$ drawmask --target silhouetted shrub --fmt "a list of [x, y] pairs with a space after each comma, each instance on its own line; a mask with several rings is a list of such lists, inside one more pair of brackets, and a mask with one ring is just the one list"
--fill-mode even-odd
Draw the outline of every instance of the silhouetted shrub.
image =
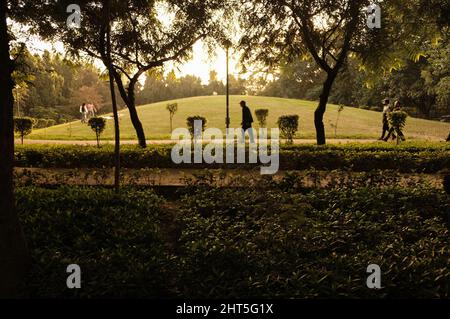
[[390, 126], [394, 128], [394, 129], [397, 134], [397, 144], [399, 144], [400, 139], [403, 134], [402, 133], [403, 129], [406, 124], [406, 120], [408, 116], [406, 112], [400, 111], [395, 111], [388, 114], [388, 118]]
[[[206, 127], [207, 122], [207, 118], [197, 115], [196, 116], [192, 116], [187, 118], [187, 126], [192, 138], [194, 139], [198, 139], [202, 134]], [[195, 121], [201, 121], [201, 127], [197, 128], [195, 128]]]
[[267, 109], [256, 109], [255, 112], [256, 117], [259, 123], [259, 126], [262, 127], [266, 127], [268, 114], [269, 114], [269, 110]]
[[282, 137], [287, 139], [287, 143], [290, 144], [294, 143], [293, 142], [293, 138], [298, 130], [298, 122], [299, 116], [297, 115], [287, 115], [279, 117], [279, 118], [277, 123], [281, 132]]
[[97, 146], [100, 147], [100, 137], [106, 127], [106, 119], [105, 119], [101, 117], [94, 117], [90, 119], [89, 118], [88, 124], [95, 133], [96, 135], [97, 142]]
[[25, 136], [31, 134], [33, 127], [33, 119], [28, 117], [17, 117], [19, 118], [14, 118], [14, 131], [21, 136], [21, 143], [23, 144], [24, 135]]

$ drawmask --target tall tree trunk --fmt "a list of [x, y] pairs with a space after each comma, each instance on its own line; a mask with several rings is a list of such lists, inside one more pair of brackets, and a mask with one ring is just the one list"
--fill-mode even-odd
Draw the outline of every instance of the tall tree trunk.
[[325, 130], [323, 122], [323, 117], [326, 110], [326, 105], [327, 105], [332, 86], [337, 75], [337, 70], [333, 70], [327, 73], [327, 77], [323, 85], [323, 88], [320, 97], [319, 104], [314, 114], [314, 122], [316, 130], [316, 137], [318, 145], [322, 145], [326, 144]]
[[117, 195], [120, 191], [120, 171], [121, 167], [120, 158], [120, 133], [118, 112], [115, 92], [114, 83], [114, 79], [112, 74], [111, 51], [111, 43], [110, 8], [110, 0], [107, 0], [107, 29], [106, 27], [107, 32], [106, 41], [107, 51], [109, 78], [111, 96], [113, 113], [114, 118], [115, 138], [115, 145], [114, 160], [115, 164], [114, 179], [114, 187]]
[[0, 0], [0, 116], [0, 228], [0, 298], [5, 297], [14, 297], [18, 296], [21, 283], [29, 265], [29, 261], [28, 252], [22, 230], [16, 213], [13, 186], [14, 137], [13, 128], [13, 108], [14, 102], [13, 93], [14, 83], [12, 79], [13, 63], [10, 58], [9, 53], [9, 41], [6, 18], [7, 10], [6, 0]]
[[[126, 104], [129, 111], [131, 121], [133, 125], [136, 132], [139, 144], [142, 148], [146, 148], [146, 139], [143, 127], [138, 115], [136, 108], [134, 92], [136, 83], [139, 77], [133, 78], [126, 90], [124, 86], [121, 78], [114, 68], [111, 70], [117, 85], [122, 99]], [[104, 61], [105, 65], [107, 65], [108, 61]]]
[[142, 148], [146, 148], [146, 139], [143, 127], [138, 115], [135, 103], [134, 98], [132, 99], [128, 99], [130, 100], [126, 103], [129, 110], [130, 118], [133, 125], [137, 134], [139, 144]]

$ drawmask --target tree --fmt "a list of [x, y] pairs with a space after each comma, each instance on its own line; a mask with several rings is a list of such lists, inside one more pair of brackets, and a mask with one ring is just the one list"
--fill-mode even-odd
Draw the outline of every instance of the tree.
[[[125, 1], [111, 0], [110, 6], [111, 16], [111, 50], [111, 62], [113, 66], [111, 72], [117, 84], [119, 92], [127, 107], [141, 147], [146, 147], [145, 134], [136, 109], [135, 89], [140, 77], [151, 69], [163, 66], [166, 61], [180, 61], [186, 59], [189, 55], [195, 42], [207, 36], [216, 30], [217, 18], [217, 11], [225, 6], [222, 0], [178, 0], [152, 1], [130, 0]], [[66, 25], [67, 15], [64, 10], [73, 2], [69, 0], [53, 1], [42, 0], [20, 5], [14, 18], [20, 19], [22, 11], [33, 12], [36, 16], [33, 24], [42, 36], [49, 38], [58, 39], [65, 43], [70, 52], [77, 56], [83, 53], [103, 61], [106, 67], [108, 60], [106, 52], [105, 30], [106, 26], [102, 18], [105, 4], [105, 0], [99, 5], [98, 1], [91, 0], [79, 1], [83, 17], [81, 28], [68, 28]], [[169, 13], [172, 18], [169, 27], [163, 20]], [[45, 15], [48, 19], [39, 19], [39, 15]]]
[[25, 136], [31, 134], [33, 127], [33, 120], [30, 118], [25, 117], [21, 118], [15, 118], [14, 121], [14, 131], [20, 135], [21, 139], [21, 143], [23, 146], [23, 141]]
[[218, 80], [218, 76], [217, 71], [213, 70], [212, 69], [209, 73], [209, 82], [206, 88], [207, 92], [206, 93], [207, 95], [211, 95], [215, 93], [219, 95], [221, 95], [225, 94], [225, 86], [222, 82]]
[[167, 109], [169, 111], [170, 115], [170, 132], [174, 131], [173, 130], [173, 124], [172, 126], [173, 118], [174, 114], [177, 112], [178, 108], [178, 104], [176, 103], [170, 103], [172, 104], [167, 104], [166, 110]]
[[94, 117], [90, 119], [89, 118], [88, 125], [95, 133], [96, 135], [97, 145], [100, 149], [100, 137], [106, 127], [106, 119], [105, 119], [101, 117]]
[[11, 297], [16, 297], [19, 293], [19, 288], [29, 265], [29, 257], [26, 244], [16, 211], [15, 205], [13, 183], [14, 147], [13, 114], [14, 99], [13, 95], [14, 83], [12, 77], [15, 65], [10, 56], [10, 37], [8, 33], [7, 22], [7, 4], [6, 0], [0, 0], [0, 115], [0, 151], [1, 155], [0, 162], [0, 298]]
[[113, 67], [111, 55], [111, 1], [107, 0], [105, 14], [106, 34], [106, 53], [108, 73], [112, 106], [114, 121], [115, 143], [114, 161], [115, 165], [114, 176], [114, 185], [116, 194], [120, 193], [120, 172], [121, 168], [120, 153], [120, 131], [118, 111], [115, 90], [114, 80], [112, 75], [113, 71]]
[[366, 29], [363, 11], [370, 1], [358, 0], [353, 1], [337, 0], [332, 1], [318, 0], [290, 1], [286, 0], [255, 0], [250, 3], [246, 0], [242, 7], [241, 20], [245, 33], [240, 42], [240, 48], [244, 50], [243, 61], [259, 61], [270, 67], [275, 65], [284, 60], [302, 59], [312, 58], [315, 62], [326, 74], [319, 100], [319, 104], [314, 115], [314, 122], [316, 129], [317, 144], [321, 145], [326, 143], [323, 118], [330, 93], [334, 82], [339, 72], [346, 61], [353, 44], [362, 37], [361, 32]]

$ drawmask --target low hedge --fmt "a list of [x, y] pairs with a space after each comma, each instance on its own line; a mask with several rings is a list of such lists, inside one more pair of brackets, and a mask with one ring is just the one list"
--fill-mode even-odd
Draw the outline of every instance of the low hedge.
[[[256, 189], [233, 189], [205, 188], [185, 197], [180, 218], [184, 227], [180, 240], [181, 246], [178, 267], [178, 280], [184, 284], [182, 294], [195, 298], [340, 298], [406, 298], [410, 297], [449, 298], [450, 272], [448, 265], [450, 261], [449, 238], [450, 199], [445, 193], [426, 188], [404, 189], [392, 187], [388, 189], [366, 188], [353, 188], [348, 185], [333, 189], [317, 190], [303, 194], [282, 192], [278, 190], [261, 192]], [[381, 284], [383, 288], [379, 290], [368, 289], [366, 285], [366, 267], [371, 264], [378, 264], [381, 268]]]
[[[62, 187], [55, 190], [32, 187], [19, 187], [16, 191], [18, 212], [24, 227], [24, 231], [32, 257], [33, 266], [24, 293], [25, 297], [53, 298], [58, 297], [134, 297], [144, 296], [153, 297], [167, 295], [167, 258], [159, 226], [162, 213], [161, 199], [151, 192], [137, 189], [125, 191], [120, 195], [115, 195], [112, 190], [100, 188], [74, 187]], [[66, 285], [67, 274], [66, 269], [69, 264], [78, 264], [82, 271], [82, 289], [69, 290]]]
[[[146, 189], [127, 189], [119, 196], [104, 188], [63, 187], [52, 190], [32, 187], [17, 188], [18, 208], [33, 259], [33, 267], [25, 292], [28, 296], [39, 297], [167, 297], [212, 298], [248, 297], [273, 298], [324, 298], [329, 297], [366, 298], [449, 298], [450, 286], [449, 216], [450, 212], [450, 198], [445, 192], [423, 186], [408, 188], [385, 188], [336, 185], [320, 190], [300, 191], [291, 185], [292, 179], [263, 192], [253, 188], [215, 188], [200, 180], [189, 186], [195, 189], [174, 202], [166, 202]], [[80, 264], [82, 271], [82, 290], [66, 289], [66, 266], [73, 263]], [[367, 266], [374, 263], [381, 266], [381, 290], [373, 290], [366, 287]]]
[[[318, 147], [311, 145], [299, 145], [282, 147], [280, 153], [280, 170], [296, 170], [313, 168], [327, 170], [347, 168], [357, 171], [369, 171], [375, 169], [397, 169], [402, 172], [420, 172], [433, 173], [450, 167], [450, 147], [443, 146], [437, 147], [427, 147], [409, 146], [405, 147], [375, 146], [371, 145], [363, 146], [359, 145]], [[112, 167], [114, 162], [112, 145], [108, 145], [100, 149], [90, 146], [33, 146], [17, 147], [15, 152], [16, 166], [23, 167], [62, 168], [93, 168]], [[171, 145], [153, 146], [141, 150], [135, 146], [123, 146], [121, 153], [121, 162], [123, 167], [132, 168], [253, 168], [258, 164], [174, 164], [171, 159]]]

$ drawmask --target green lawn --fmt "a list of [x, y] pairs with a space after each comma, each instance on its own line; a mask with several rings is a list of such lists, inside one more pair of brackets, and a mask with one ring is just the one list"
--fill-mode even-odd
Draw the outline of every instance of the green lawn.
[[[138, 112], [148, 139], [170, 139], [169, 114], [165, 106], [170, 102], [178, 102], [178, 110], [174, 118], [174, 128], [186, 126], [186, 117], [194, 115], [200, 115], [206, 117], [208, 122], [208, 127], [216, 127], [224, 130], [225, 124], [225, 96], [201, 96], [151, 104], [138, 107]], [[300, 118], [300, 131], [296, 138], [315, 138], [313, 115], [318, 102], [306, 101], [302, 100], [254, 96], [230, 96], [230, 107], [231, 127], [239, 127], [241, 119], [241, 110], [239, 104], [239, 100], [245, 100], [253, 113], [256, 108], [265, 108], [269, 109], [268, 127], [277, 127], [276, 122], [279, 116], [289, 114], [298, 114]], [[337, 133], [337, 138], [377, 138], [381, 133], [381, 113], [348, 107], [341, 113]], [[34, 139], [85, 140], [95, 139], [95, 135], [86, 124], [77, 121], [44, 129], [36, 130], [28, 137]], [[430, 140], [444, 140], [450, 131], [450, 123], [444, 123], [413, 118], [408, 118], [405, 133], [407, 138]], [[136, 139], [135, 132], [129, 117], [128, 110], [124, 109], [120, 113], [121, 135], [122, 139]], [[332, 125], [336, 120], [338, 106], [329, 104], [324, 120], [328, 138], [334, 138], [334, 129]], [[108, 119], [107, 126], [102, 138], [107, 139], [113, 139], [113, 121]]]

